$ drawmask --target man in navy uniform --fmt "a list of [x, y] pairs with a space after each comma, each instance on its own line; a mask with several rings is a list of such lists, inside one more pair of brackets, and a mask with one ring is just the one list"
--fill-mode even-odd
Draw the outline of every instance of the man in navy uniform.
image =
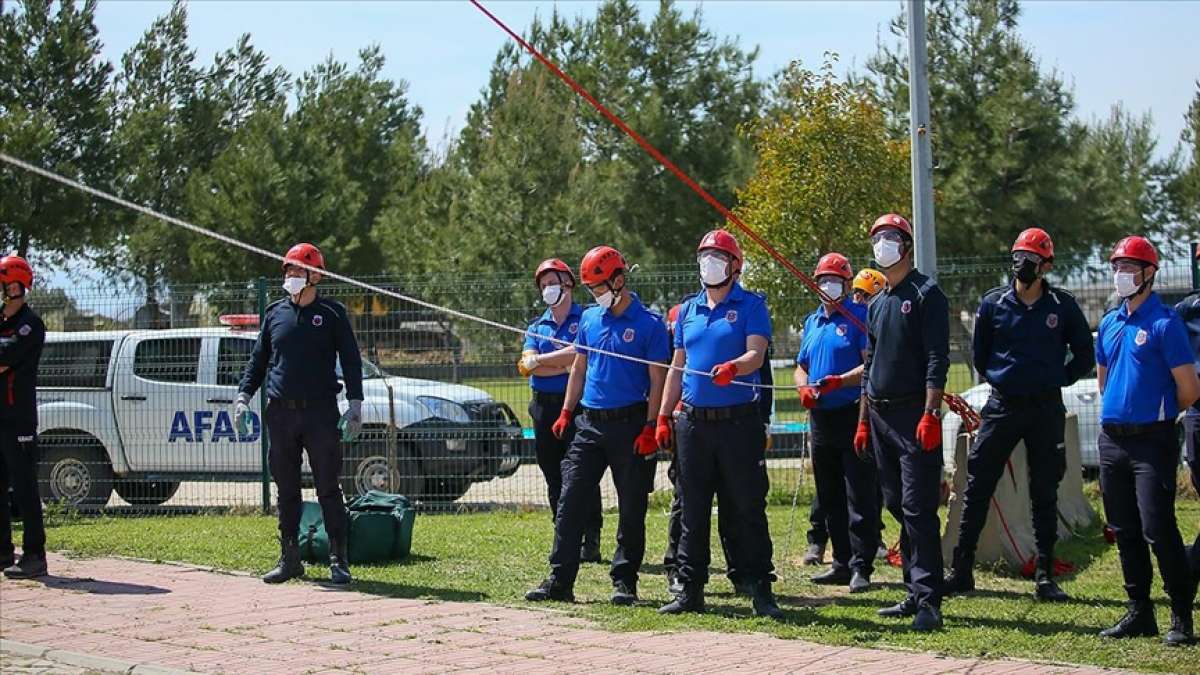
[[[278, 564], [262, 578], [266, 583], [279, 583], [304, 575], [297, 538], [301, 514], [301, 479], [302, 451], [306, 449], [330, 544], [330, 573], [332, 583], [350, 584], [347, 517], [339, 480], [342, 461], [340, 441], [353, 441], [362, 425], [362, 360], [345, 307], [338, 302], [319, 296], [316, 287], [325, 266], [321, 252], [313, 244], [301, 243], [290, 248], [283, 261], [285, 298], [268, 306], [253, 352], [244, 370], [233, 415], [239, 429], [245, 428], [251, 398], [264, 383], [268, 402], [264, 418], [269, 436], [269, 467], [277, 487], [281, 554]], [[349, 408], [340, 416], [336, 397], [342, 388], [336, 370], [340, 358]]]
[[887, 278], [888, 288], [877, 296], [868, 309], [868, 342], [863, 375], [864, 393], [853, 447], [863, 454], [872, 443], [887, 508], [902, 526], [900, 543], [908, 595], [900, 604], [879, 611], [882, 617], [912, 617], [915, 631], [932, 631], [942, 627], [941, 609], [943, 570], [938, 509], [943, 468], [940, 407], [949, 366], [949, 319], [947, 299], [934, 281], [912, 267], [913, 238], [910, 223], [898, 214], [886, 214], [876, 220], [869, 232], [876, 262]]
[[[1185, 436], [1186, 458], [1190, 471], [1192, 486], [1200, 494], [1200, 402], [1196, 402], [1185, 411], [1183, 422]], [[1195, 361], [1196, 368], [1200, 372], [1200, 290], [1193, 293], [1176, 305], [1175, 310], [1185, 323]], [[1200, 585], [1200, 532], [1198, 532], [1195, 541], [1190, 547], [1189, 556], [1191, 571], [1194, 584]], [[1200, 260], [1200, 245], [1195, 250], [1196, 257]]]
[[1180, 451], [1174, 423], [1180, 411], [1200, 399], [1200, 384], [1184, 324], [1176, 313], [1162, 303], [1152, 288], [1160, 260], [1150, 242], [1139, 235], [1121, 239], [1110, 257], [1116, 290], [1122, 304], [1104, 316], [1098, 329], [1096, 345], [1097, 372], [1101, 392], [1100, 477], [1106, 518], [1116, 537], [1129, 605], [1126, 613], [1116, 625], [1099, 633], [1102, 637], [1121, 638], [1158, 635], [1158, 630], [1150, 594], [1152, 578], [1151, 549], [1156, 557], [1171, 606], [1171, 627], [1164, 640], [1169, 645], [1194, 644], [1192, 604], [1195, 590], [1175, 513], [1176, 476]]
[[[570, 368], [576, 354], [571, 346], [578, 332], [582, 309], [571, 297], [576, 284], [576, 278], [570, 267], [561, 259], [553, 258], [542, 262], [535, 271], [534, 280], [548, 309], [528, 326], [518, 370], [522, 376], [529, 377], [532, 395], [528, 410], [533, 422], [536, 459], [547, 483], [552, 519], [556, 518], [562, 486], [561, 463], [576, 432], [573, 420], [560, 438], [551, 430], [563, 406]], [[582, 562], [599, 562], [602, 509], [600, 486], [596, 484], [592, 502], [593, 510], [584, 531], [581, 553]]]
[[1092, 337], [1087, 321], [1072, 295], [1049, 285], [1044, 276], [1051, 268], [1055, 250], [1050, 236], [1039, 227], [1023, 230], [1012, 245], [1013, 283], [990, 290], [983, 296], [977, 314], [973, 339], [974, 368], [992, 388], [989, 399], [981, 412], [982, 423], [967, 459], [968, 477], [958, 543], [953, 555], [952, 571], [946, 582], [946, 596], [974, 590], [973, 567], [975, 552], [996, 486], [1017, 443], [1024, 440], [1029, 471], [1029, 482], [1037, 553], [1035, 564], [1036, 599], [1047, 601], [1066, 601], [1068, 597], [1053, 580], [1054, 548], [1057, 536], [1057, 492], [1066, 468], [1064, 437], [1065, 411], [1060, 390], [1089, 373], [1094, 365]]
[[[36, 396], [38, 368], [45, 338], [45, 327], [41, 319], [26, 303], [26, 295], [33, 284], [33, 270], [23, 258], [13, 255], [0, 258], [0, 293], [3, 297], [3, 306], [0, 310], [0, 449], [0, 568], [5, 576], [13, 578], [32, 578], [46, 575], [45, 535], [42, 506], [38, 487], [37, 466], [40, 458], [37, 440], [37, 409]], [[22, 556], [15, 565], [8, 492], [10, 485], [23, 522]]]
[[[606, 468], [610, 468], [618, 495], [617, 545], [610, 571], [613, 587], [611, 603], [626, 606], [636, 603], [638, 575], [645, 554], [645, 516], [653, 483], [657, 448], [654, 417], [661, 399], [665, 368], [611, 355], [616, 354], [665, 365], [669, 358], [667, 331], [661, 317], [647, 310], [627, 283], [625, 260], [615, 248], [601, 245], [589, 251], [581, 262], [580, 277], [598, 303], [584, 310], [575, 343], [577, 352], [570, 374], [563, 407], [551, 431], [562, 437], [574, 419], [576, 433], [562, 465], [563, 484], [550, 559], [550, 576], [524, 596], [531, 601], [574, 601], [573, 589], [580, 561], [579, 542], [591, 512], [591, 500]], [[577, 405], [583, 409], [577, 417], [575, 411]]]
[[[766, 497], [769, 485], [765, 465], [766, 431], [759, 406], [757, 388], [743, 385], [757, 385], [771, 335], [771, 322], [762, 297], [744, 290], [738, 282], [744, 257], [735, 237], [725, 230], [713, 230], [704, 236], [696, 250], [703, 290], [682, 304], [677, 318], [672, 366], [657, 417], [656, 437], [660, 447], [668, 447], [674, 435], [679, 474], [678, 484], [683, 510], [677, 572], [682, 588], [660, 613], [704, 612], [704, 590], [709, 572], [711, 515], [714, 496], [721, 493], [720, 510], [731, 510], [738, 573], [750, 587], [754, 614], [779, 620], [784, 618], [771, 590], [774, 575], [772, 547], [766, 516]], [[677, 421], [671, 419], [679, 398], [684, 402]]]
[[828, 253], [819, 260], [813, 276], [824, 295], [822, 304], [806, 318], [800, 347], [796, 359], [795, 381], [803, 407], [809, 411], [814, 477], [818, 500], [823, 504], [833, 549], [833, 563], [827, 572], [811, 577], [815, 584], [848, 585], [851, 594], [869, 591], [879, 539], [879, 516], [878, 479], [874, 458], [857, 454], [852, 446], [858, 420], [862, 370], [867, 339], [865, 333], [842, 312], [847, 310], [862, 324], [866, 323], [867, 306], [852, 301], [849, 296], [853, 273], [848, 259], [839, 253]]

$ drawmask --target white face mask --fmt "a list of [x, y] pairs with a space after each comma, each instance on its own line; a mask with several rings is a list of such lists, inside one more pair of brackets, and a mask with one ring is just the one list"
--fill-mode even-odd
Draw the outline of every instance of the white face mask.
[[843, 291], [843, 283], [833, 280], [829, 280], [820, 282], [819, 287], [824, 294], [831, 300], [836, 301], [842, 297]]
[[561, 285], [553, 284], [543, 288], [541, 294], [543, 301], [550, 306], [556, 306], [568, 296]]
[[308, 284], [305, 279], [301, 277], [286, 277], [283, 282], [282, 286], [288, 294], [294, 296], [300, 294]]
[[1136, 282], [1137, 273], [1133, 272], [1116, 272], [1114, 276], [1114, 282], [1117, 294], [1123, 299], [1127, 299], [1137, 294], [1141, 285]]
[[707, 286], [721, 286], [728, 278], [728, 263], [718, 256], [712, 255], [704, 255], [699, 259], [700, 276], [703, 283]]
[[616, 296], [611, 290], [595, 298], [598, 305], [606, 309], [610, 308], [615, 304]]
[[901, 243], [887, 239], [881, 239], [873, 244], [873, 248], [874, 256], [877, 263], [882, 267], [887, 268], [896, 264], [901, 258]]

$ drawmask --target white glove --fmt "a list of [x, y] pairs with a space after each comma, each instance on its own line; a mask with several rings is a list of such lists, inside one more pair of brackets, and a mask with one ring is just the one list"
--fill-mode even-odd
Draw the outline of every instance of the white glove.
[[537, 369], [540, 365], [538, 354], [534, 353], [525, 353], [522, 357], [518, 365], [518, 370], [521, 375], [526, 377], [530, 376], [533, 371]]
[[362, 424], [362, 400], [348, 400], [349, 405], [346, 411], [341, 417], [338, 424], [338, 428], [341, 432], [341, 439], [345, 442], [350, 442], [355, 440], [361, 432]]
[[239, 393], [233, 407], [233, 421], [239, 438], [244, 437], [249, 435], [249, 420], [250, 410], [249, 406], [250, 396], [243, 392]]

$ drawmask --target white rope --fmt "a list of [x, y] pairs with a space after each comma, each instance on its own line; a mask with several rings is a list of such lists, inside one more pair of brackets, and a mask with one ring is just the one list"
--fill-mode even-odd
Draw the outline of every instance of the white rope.
[[[287, 260], [288, 263], [368, 291], [400, 300], [500, 330], [546, 339], [561, 346], [573, 346], [576, 350], [594, 353], [660, 368], [706, 377], [710, 377], [711, 373], [681, 367], [574, 343], [505, 324], [375, 286], [334, 272]], [[4, 153], [0, 151], [0, 160], [27, 171], [137, 212], [201, 235], [267, 258], [284, 262], [284, 256], [160, 212], [92, 187]], [[793, 388], [785, 385], [776, 386], [743, 382], [735, 380], [731, 384], [755, 388], [788, 390]]]

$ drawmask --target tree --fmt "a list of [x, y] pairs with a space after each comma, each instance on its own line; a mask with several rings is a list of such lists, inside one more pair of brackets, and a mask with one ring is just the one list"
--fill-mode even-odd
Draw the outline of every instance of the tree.
[[1200, 80], [1197, 79], [1195, 95], [1185, 115], [1185, 125], [1181, 133], [1179, 146], [1175, 150], [1170, 160], [1176, 164], [1177, 173], [1167, 181], [1166, 188], [1172, 214], [1172, 219], [1177, 225], [1174, 240], [1190, 243], [1200, 239]]
[[[88, 0], [80, 8], [75, 2], [59, 2], [56, 13], [49, 2], [24, 2], [19, 9], [0, 13], [0, 147], [7, 153], [60, 174], [99, 186], [107, 185], [111, 163], [107, 141], [111, 123], [108, 85], [111, 65], [100, 58], [101, 45], [94, 22], [96, 0]], [[85, 194], [6, 164], [0, 166], [0, 248], [28, 255], [31, 250], [48, 262], [57, 263], [108, 237], [111, 223], [102, 216], [95, 199]]]
[[[775, 245], [788, 258], [807, 265], [826, 252], [835, 251], [858, 256], [868, 251], [867, 228], [879, 214], [904, 210], [909, 201], [909, 155], [907, 143], [889, 136], [883, 111], [866, 96], [834, 76], [832, 61], [826, 61], [819, 74], [794, 63], [778, 76], [771, 108], [766, 116], [744, 129], [759, 157], [756, 172], [738, 193], [740, 218]], [[768, 293], [768, 301], [780, 325], [797, 325], [812, 305], [812, 297], [796, 293], [798, 283], [789, 272], [752, 247], [748, 251], [751, 264], [748, 282]]]

